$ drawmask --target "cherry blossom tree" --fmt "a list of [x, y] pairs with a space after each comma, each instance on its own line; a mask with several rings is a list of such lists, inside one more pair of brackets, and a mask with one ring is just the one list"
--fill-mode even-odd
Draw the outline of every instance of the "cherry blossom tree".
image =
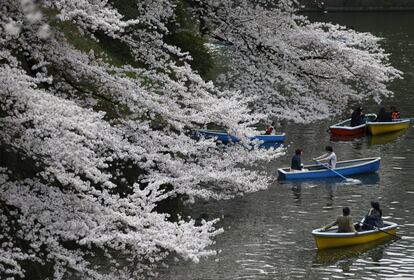
[[329, 23], [311, 23], [306, 17], [295, 14], [295, 2], [285, 1], [256, 1], [243, 0], [239, 1], [201, 1], [193, 0], [192, 4], [195, 14], [199, 19], [202, 32], [230, 46], [226, 54], [231, 60], [232, 69], [222, 75], [220, 84], [225, 88], [241, 90], [245, 96], [251, 98], [251, 106], [258, 110], [264, 109], [272, 117], [305, 122], [325, 118], [333, 114], [341, 113], [350, 102], [371, 98], [379, 102], [382, 98], [391, 96], [392, 92], [387, 89], [386, 85], [393, 80], [401, 77], [402, 73], [391, 66], [388, 62], [388, 56], [381, 47], [379, 43], [381, 39], [369, 33], [362, 33]]
[[[188, 217], [174, 216], [156, 209], [162, 202], [175, 197], [192, 203], [195, 199], [225, 199], [266, 188], [272, 178], [255, 167], [264, 161], [271, 161], [283, 154], [283, 149], [260, 149], [256, 143], [249, 143], [248, 136], [255, 135], [257, 125], [271, 118], [283, 116], [301, 121], [311, 121], [340, 111], [348, 102], [365, 98], [379, 98], [392, 94], [385, 88], [388, 82], [400, 76], [400, 72], [388, 65], [387, 56], [378, 44], [379, 39], [370, 34], [362, 34], [329, 24], [313, 23], [295, 14], [290, 2], [282, 1], [275, 7], [264, 1], [197, 1], [149, 0], [110, 2], [103, 0], [2, 0], [0, 19], [0, 140], [4, 153], [17, 159], [20, 164], [10, 164], [4, 159], [0, 160], [0, 278], [20, 279], [36, 273], [56, 279], [65, 279], [71, 275], [84, 279], [137, 279], [150, 277], [155, 269], [169, 254], [197, 262], [200, 258], [215, 254], [209, 247], [222, 229], [217, 227], [217, 219], [200, 222]], [[223, 50], [230, 59], [229, 71], [222, 74], [218, 81], [206, 81], [191, 65], [192, 55], [167, 41], [172, 28], [182, 28], [176, 18], [178, 4], [185, 7], [202, 34], [227, 43], [227, 48]], [[212, 123], [242, 138], [241, 145], [219, 145], [210, 139], [192, 139], [195, 130]], [[30, 174], [23, 172], [21, 166], [30, 166]], [[113, 49], [122, 50], [122, 55], [117, 55]]]

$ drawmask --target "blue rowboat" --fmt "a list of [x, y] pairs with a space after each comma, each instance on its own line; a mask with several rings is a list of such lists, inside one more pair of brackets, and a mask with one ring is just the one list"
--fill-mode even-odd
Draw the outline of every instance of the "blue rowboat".
[[[224, 131], [210, 130], [197, 130], [195, 133], [196, 137], [200, 137], [202, 136], [206, 138], [215, 138], [215, 139], [224, 143], [228, 143], [231, 142], [235, 143], [240, 141], [240, 139], [235, 136], [231, 135]], [[285, 138], [285, 133], [283, 133], [279, 135], [259, 135], [251, 137], [250, 136], [250, 140], [259, 140], [263, 142], [264, 143], [280, 143], [284, 142]]]
[[[304, 167], [305, 171], [293, 171], [289, 168], [282, 168], [278, 169], [279, 180], [290, 180], [317, 179], [335, 177], [339, 177], [336, 173], [320, 165], [316, 164], [314, 165], [305, 165]], [[334, 170], [343, 176], [361, 174], [366, 173], [375, 172], [379, 169], [381, 157], [375, 157], [369, 158], [357, 159], [345, 161], [337, 162], [336, 168]]]

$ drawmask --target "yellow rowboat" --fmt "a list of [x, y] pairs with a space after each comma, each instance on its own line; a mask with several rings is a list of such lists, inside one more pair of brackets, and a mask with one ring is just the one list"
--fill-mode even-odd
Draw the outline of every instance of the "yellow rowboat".
[[316, 243], [318, 249], [324, 249], [342, 247], [355, 245], [367, 243], [376, 240], [389, 237], [396, 233], [398, 225], [395, 223], [388, 222], [384, 222], [384, 227], [381, 228], [381, 231], [376, 229], [358, 232], [357, 234], [353, 233], [340, 233], [336, 232], [338, 227], [334, 227], [327, 231], [323, 231], [322, 228], [313, 230], [312, 233], [315, 239]]
[[410, 119], [399, 119], [401, 120], [397, 120], [388, 122], [368, 122], [367, 125], [369, 131], [372, 135], [376, 135], [394, 132], [408, 128], [410, 124]]

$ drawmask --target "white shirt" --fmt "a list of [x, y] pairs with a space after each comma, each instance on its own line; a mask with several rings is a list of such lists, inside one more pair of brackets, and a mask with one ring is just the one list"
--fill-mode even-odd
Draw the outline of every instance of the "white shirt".
[[328, 153], [327, 153], [315, 159], [320, 161], [324, 160], [328, 160], [328, 166], [331, 168], [335, 168], [336, 166], [337, 158], [335, 153], [334, 152]]

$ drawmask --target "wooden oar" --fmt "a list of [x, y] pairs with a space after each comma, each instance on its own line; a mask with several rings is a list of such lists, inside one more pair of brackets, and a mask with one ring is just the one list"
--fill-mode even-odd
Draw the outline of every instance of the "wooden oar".
[[385, 233], [394, 237], [398, 239], [403, 239], [400, 236], [390, 233], [386, 231], [382, 230], [379, 228], [375, 226], [367, 224], [363, 222], [361, 223], [367, 226], [377, 230], [381, 232]]
[[331, 168], [329, 166], [322, 163], [316, 160], [314, 161], [321, 166], [326, 168], [334, 173], [339, 176], [347, 182], [352, 182], [357, 184], [361, 183], [360, 181], [356, 179], [348, 178], [344, 176], [338, 172]]

